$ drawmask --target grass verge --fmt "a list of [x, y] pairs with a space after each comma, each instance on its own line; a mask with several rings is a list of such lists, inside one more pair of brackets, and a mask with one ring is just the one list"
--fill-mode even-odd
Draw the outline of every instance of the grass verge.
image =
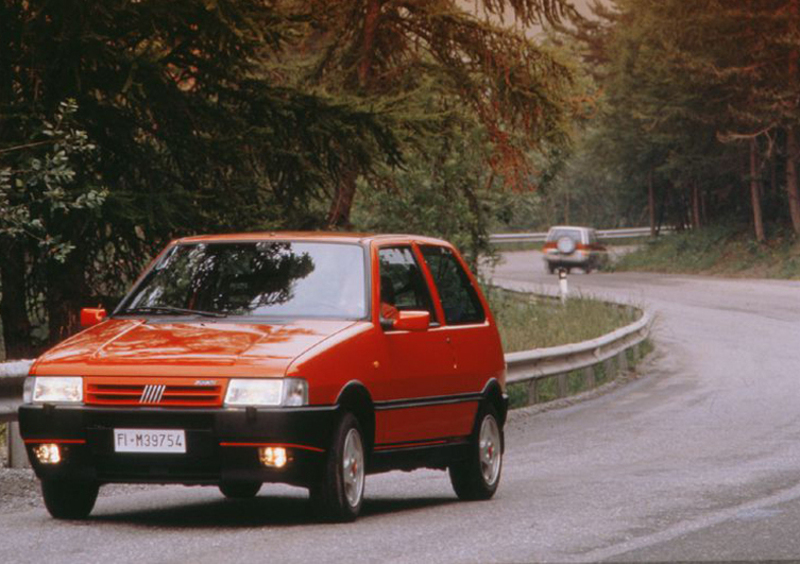
[[769, 242], [762, 244], [756, 243], [748, 228], [740, 226], [720, 225], [696, 230], [677, 233], [649, 242], [639, 249], [622, 257], [612, 268], [617, 271], [638, 271], [714, 275], [730, 277], [753, 278], [800, 279], [800, 242], [792, 234], [779, 230], [769, 233]]
[[508, 291], [493, 287], [486, 289], [487, 298], [496, 319], [505, 353], [569, 344], [596, 338], [629, 324], [635, 320], [632, 309], [581, 296], [572, 297], [564, 304], [555, 299]]

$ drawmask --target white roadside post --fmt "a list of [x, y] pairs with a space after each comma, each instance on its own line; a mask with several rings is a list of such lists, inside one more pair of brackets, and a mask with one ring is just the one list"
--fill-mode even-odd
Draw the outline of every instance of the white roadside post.
[[17, 421], [7, 423], [7, 427], [8, 461], [9, 468], [31, 468], [24, 443], [20, 435], [19, 424]]
[[562, 303], [566, 303], [568, 295], [568, 290], [567, 271], [563, 268], [559, 268], [558, 272], [559, 284], [559, 292], [560, 298]]

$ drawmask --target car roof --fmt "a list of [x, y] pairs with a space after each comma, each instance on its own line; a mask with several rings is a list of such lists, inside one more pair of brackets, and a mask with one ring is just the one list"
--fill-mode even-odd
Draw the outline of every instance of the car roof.
[[366, 244], [372, 242], [379, 242], [383, 240], [392, 241], [401, 241], [436, 244], [441, 245], [450, 245], [447, 241], [431, 237], [408, 234], [375, 234], [371, 233], [290, 231], [272, 231], [270, 232], [239, 233], [202, 235], [186, 237], [178, 239], [174, 243], [224, 242], [265, 241], [278, 240], [334, 242]]

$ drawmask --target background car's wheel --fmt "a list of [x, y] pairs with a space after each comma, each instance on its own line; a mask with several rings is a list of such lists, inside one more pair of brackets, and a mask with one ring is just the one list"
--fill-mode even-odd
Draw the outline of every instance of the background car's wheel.
[[318, 516], [324, 521], [348, 522], [356, 519], [362, 507], [365, 479], [365, 465], [366, 459], [363, 435], [358, 421], [353, 414], [348, 412], [342, 416], [336, 428], [326, 460], [321, 482], [310, 488], [311, 501]]
[[46, 507], [51, 516], [57, 519], [84, 519], [90, 514], [95, 504], [99, 491], [99, 485], [95, 482], [88, 482], [53, 480], [43, 480], [41, 484], [44, 501]]
[[226, 498], [243, 499], [255, 497], [263, 484], [259, 482], [224, 482], [219, 484], [219, 490]]
[[548, 263], [548, 267], [547, 265], [550, 274], [554, 274], [556, 270], [556, 266], [552, 263]]
[[458, 497], [463, 500], [485, 500], [491, 498], [496, 491], [499, 483], [502, 469], [503, 439], [495, 408], [486, 403], [479, 412], [476, 428], [474, 432], [469, 457], [465, 460], [450, 466], [449, 473], [452, 485]]

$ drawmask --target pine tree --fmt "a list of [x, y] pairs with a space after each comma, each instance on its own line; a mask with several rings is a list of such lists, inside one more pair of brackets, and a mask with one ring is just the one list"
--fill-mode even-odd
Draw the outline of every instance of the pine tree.
[[[474, 4], [480, 9], [476, 15], [464, 3], [451, 0], [351, 0], [340, 2], [315, 1], [302, 3], [314, 16], [313, 32], [306, 37], [303, 49], [314, 56], [308, 80], [332, 91], [365, 98], [391, 100], [401, 103], [397, 125], [412, 136], [425, 132], [417, 109], [434, 88], [441, 103], [426, 116], [434, 135], [441, 135], [442, 116], [456, 105], [468, 108], [486, 129], [494, 151], [487, 155], [486, 163], [510, 183], [522, 183], [530, 171], [529, 152], [562, 134], [565, 114], [564, 89], [570, 73], [547, 51], [525, 36], [524, 31], [545, 20], [556, 21], [572, 15], [573, 11], [564, 0], [483, 0]], [[347, 226], [356, 187], [357, 171], [351, 171], [337, 186], [328, 215], [329, 226]], [[514, 17], [518, 28], [502, 24], [504, 16]]]
[[[31, 159], [43, 159], [49, 150], [40, 130], [43, 121], [50, 120], [65, 99], [74, 99], [78, 106], [72, 122], [98, 147], [92, 165], [76, 163], [70, 189], [81, 190], [96, 183], [109, 189], [98, 215], [87, 215], [84, 221], [54, 217], [45, 235], [73, 244], [62, 263], [42, 251], [37, 238], [8, 229], [0, 231], [0, 273], [3, 285], [2, 314], [7, 347], [17, 355], [32, 343], [30, 314], [44, 310], [52, 342], [74, 330], [78, 308], [119, 293], [153, 251], [174, 236], [209, 231], [297, 226], [308, 220], [311, 201], [339, 178], [345, 163], [368, 167], [376, 161], [396, 162], [398, 146], [391, 127], [380, 114], [356, 101], [293, 88], [265, 72], [266, 65], [286, 44], [301, 22], [274, 2], [258, 0], [191, 0], [180, 2], [3, 0], [0, 4], [0, 170], [21, 171]], [[10, 192], [9, 210], [28, 200], [25, 191]]]

